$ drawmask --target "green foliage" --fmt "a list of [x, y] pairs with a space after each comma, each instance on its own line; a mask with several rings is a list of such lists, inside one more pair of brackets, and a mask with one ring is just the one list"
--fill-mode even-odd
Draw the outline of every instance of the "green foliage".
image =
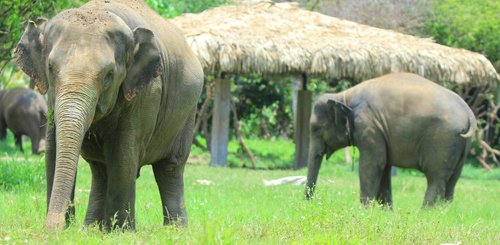
[[[83, 4], [84, 0], [57, 0], [53, 1], [37, 0], [12, 0], [8, 1], [0, 1], [0, 29], [0, 88], [12, 87], [11, 82], [12, 74], [17, 73], [17, 67], [11, 62], [14, 57], [13, 51], [19, 40], [26, 26], [28, 20], [35, 20], [40, 17], [50, 18], [62, 10], [72, 7], [76, 7]], [[27, 78], [23, 77], [15, 82], [23, 85], [27, 84]]]
[[[0, 75], [0, 88], [9, 87], [11, 75], [5, 75], [17, 71], [14, 64], [11, 62], [14, 57], [13, 51], [23, 32], [28, 20], [35, 20], [39, 17], [51, 18], [60, 11], [73, 7], [77, 7], [88, 1], [82, 0], [57, 0], [47, 1], [37, 0], [33, 1], [29, 0], [10, 0], [0, 2], [0, 31]], [[199, 12], [211, 7], [213, 7], [228, 3], [230, 0], [188, 0], [184, 1], [164, 0], [145, 0], [150, 6], [163, 16], [168, 18], [176, 16], [186, 12]], [[21, 81], [23, 85], [28, 84], [24, 76]]]
[[[2, 18], [0, 25], [0, 33], [2, 36], [0, 47], [11, 50], [20, 38], [26, 24], [27, 20], [35, 20], [39, 17], [44, 17], [49, 18], [64, 9], [77, 6], [82, 4], [84, 0], [68, 0], [46, 1], [16, 0], [10, 1], [2, 1], [0, 14]], [[0, 52], [0, 59], [8, 58], [12, 58], [12, 53], [8, 52]]]
[[52, 108], [48, 108], [46, 118], [47, 116], [47, 127], [48, 129], [52, 129], [53, 128], [55, 124], [54, 113], [54, 109]]
[[225, 4], [230, 2], [230, 0], [186, 0], [182, 1], [174, 0], [146, 0], [146, 3], [162, 16], [168, 18], [170, 18], [181, 15], [183, 13], [195, 13], [200, 12], [207, 9]]
[[[294, 151], [294, 145], [291, 140], [279, 139], [268, 140], [260, 139], [246, 140], [250, 150], [256, 155], [257, 161], [256, 167], [260, 169], [289, 169], [293, 167]], [[239, 142], [235, 141], [231, 141], [229, 145], [228, 167], [247, 167], [252, 166], [248, 157], [241, 148]]]
[[233, 83], [232, 90], [233, 100], [236, 104], [238, 115], [241, 120], [241, 126], [244, 136], [252, 138], [263, 137], [268, 139], [283, 136], [289, 136], [293, 125], [291, 103], [291, 87], [289, 82], [285, 80], [272, 80], [255, 74], [247, 76], [236, 76], [232, 77]]
[[455, 47], [463, 48], [485, 54], [495, 65], [497, 69], [500, 67], [499, 58], [500, 60], [500, 2], [496, 0], [483, 0], [479, 1], [471, 0], [445, 0], [443, 1], [436, 1], [433, 14], [428, 20], [425, 28], [427, 33], [431, 35], [439, 43]]
[[[293, 137], [293, 124], [294, 124], [292, 104], [292, 77], [273, 79], [264, 78], [255, 74], [247, 76], [236, 76], [232, 77], [233, 84], [232, 88], [233, 100], [235, 102], [243, 134], [248, 138], [264, 138], [273, 140], [277, 138], [289, 138]], [[323, 79], [310, 79], [308, 82], [308, 90], [312, 92], [314, 97], [326, 92], [339, 92], [351, 87], [353, 83], [349, 81], [327, 81]]]

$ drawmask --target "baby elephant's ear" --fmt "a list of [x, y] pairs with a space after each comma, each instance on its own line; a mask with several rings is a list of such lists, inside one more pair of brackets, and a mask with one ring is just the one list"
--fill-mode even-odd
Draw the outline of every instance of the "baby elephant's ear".
[[17, 64], [35, 83], [39, 90], [42, 94], [46, 93], [48, 86], [45, 73], [45, 63], [42, 54], [42, 48], [43, 46], [42, 41], [43, 37], [42, 33], [47, 20], [43, 18], [38, 18], [37, 22], [29, 21], [27, 26], [15, 50]]
[[343, 125], [347, 123], [348, 118], [351, 117], [352, 113], [352, 109], [346, 105], [338, 101], [334, 100], [328, 100], [327, 103], [331, 114], [334, 120], [335, 124], [339, 125]]
[[130, 101], [136, 96], [138, 92], [152, 80], [162, 74], [163, 68], [161, 57], [161, 53], [152, 31], [145, 28], [139, 27], [134, 29], [133, 33], [134, 37], [135, 46], [132, 61], [128, 68], [127, 74], [122, 85], [122, 91], [126, 100]]

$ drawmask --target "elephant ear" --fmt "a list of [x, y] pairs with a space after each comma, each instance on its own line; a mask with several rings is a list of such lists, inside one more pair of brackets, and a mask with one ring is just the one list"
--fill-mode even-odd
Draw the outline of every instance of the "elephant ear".
[[122, 85], [122, 91], [126, 100], [129, 101], [133, 99], [141, 89], [145, 86], [152, 80], [162, 74], [163, 68], [161, 57], [161, 53], [152, 30], [139, 27], [134, 29], [133, 33], [135, 45], [132, 61], [129, 66], [126, 76]]
[[353, 118], [352, 108], [351, 108], [343, 103], [340, 102], [335, 100], [328, 100], [327, 104], [330, 109], [331, 115], [333, 116], [333, 120], [336, 126], [337, 125], [345, 125], [349, 122], [350, 123], [352, 123], [352, 116]]
[[48, 85], [45, 74], [45, 62], [43, 62], [42, 51], [43, 43], [42, 45], [43, 35], [42, 33], [48, 20], [44, 18], [38, 18], [36, 23], [30, 20], [15, 50], [16, 58], [16, 62], [21, 69], [31, 78], [39, 89], [40, 93], [45, 94], [48, 88]]

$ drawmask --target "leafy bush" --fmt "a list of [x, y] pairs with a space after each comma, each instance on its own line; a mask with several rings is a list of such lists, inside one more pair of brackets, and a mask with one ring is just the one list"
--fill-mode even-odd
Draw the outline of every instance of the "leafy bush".
[[427, 21], [425, 31], [429, 34], [439, 43], [455, 47], [463, 48], [481, 53], [485, 55], [494, 63], [497, 70], [500, 68], [500, 41], [500, 18], [498, 13], [500, 12], [500, 2], [496, 0], [484, 0], [480, 1], [470, 0], [445, 0], [443, 1], [436, 1], [432, 16]]
[[[0, 17], [2, 20], [0, 23], [0, 74], [5, 72], [4, 70], [8, 65], [13, 67], [13, 64], [9, 62], [14, 58], [12, 51], [19, 40], [24, 30], [28, 20], [35, 20], [39, 17], [44, 17], [49, 18], [64, 9], [81, 5], [85, 1], [81, 0], [68, 0], [46, 1], [16, 0], [11, 1], [2, 1], [0, 5], [1, 9], [0, 13]], [[8, 80], [0, 76], [1, 81], [0, 86]]]
[[183, 13], [197, 13], [209, 8], [219, 6], [230, 2], [230, 0], [186, 0], [182, 1], [174, 0], [146, 0], [146, 3], [162, 16], [168, 18], [170, 18], [181, 15]]

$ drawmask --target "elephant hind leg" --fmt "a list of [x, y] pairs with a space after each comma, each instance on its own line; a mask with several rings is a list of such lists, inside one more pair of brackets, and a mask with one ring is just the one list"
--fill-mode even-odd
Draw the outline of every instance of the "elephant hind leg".
[[[441, 137], [440, 141], [433, 144], [427, 144], [423, 150], [424, 154], [420, 164], [427, 179], [427, 189], [422, 207], [432, 206], [439, 200], [446, 200], [446, 194], [448, 189], [452, 190], [460, 174], [457, 170], [461, 169], [460, 163], [464, 157], [464, 142], [456, 140], [456, 135], [449, 134]], [[448, 192], [448, 195], [453, 195], [452, 192]]]
[[7, 134], [7, 128], [6, 123], [3, 117], [3, 116], [0, 115], [0, 140], [4, 140], [6, 138]]
[[107, 186], [107, 178], [106, 169], [104, 164], [96, 162], [90, 161], [89, 164], [92, 174], [92, 180], [90, 193], [89, 198], [87, 211], [84, 224], [88, 226], [96, 224], [101, 228], [104, 223], [105, 213], [105, 206]]
[[446, 183], [445, 178], [431, 177], [427, 177], [427, 184], [428, 184], [424, 200], [423, 207], [427, 207], [432, 206], [439, 200], [437, 199], [444, 200], [446, 187]]
[[28, 137], [30, 137], [32, 145], [31, 149], [33, 154], [37, 155], [41, 152], [39, 152], [40, 141], [40, 137], [38, 133], [33, 133]]
[[389, 164], [387, 164], [384, 169], [383, 175], [381, 181], [379, 189], [377, 196], [377, 200], [379, 203], [392, 209], [392, 199], [391, 178], [391, 170], [392, 166]]
[[465, 147], [461, 157], [458, 161], [457, 164], [455, 171], [453, 173], [446, 184], [445, 196], [445, 200], [450, 202], [453, 201], [454, 191], [457, 182], [461, 174], [464, 163], [467, 156], [468, 150], [469, 149], [468, 144], [470, 143], [466, 143], [466, 147]]
[[459, 177], [460, 177], [461, 169], [457, 171], [450, 177], [450, 178], [446, 184], [445, 196], [444, 197], [445, 200], [450, 202], [453, 201], [454, 192], [455, 186], [458, 181]]

